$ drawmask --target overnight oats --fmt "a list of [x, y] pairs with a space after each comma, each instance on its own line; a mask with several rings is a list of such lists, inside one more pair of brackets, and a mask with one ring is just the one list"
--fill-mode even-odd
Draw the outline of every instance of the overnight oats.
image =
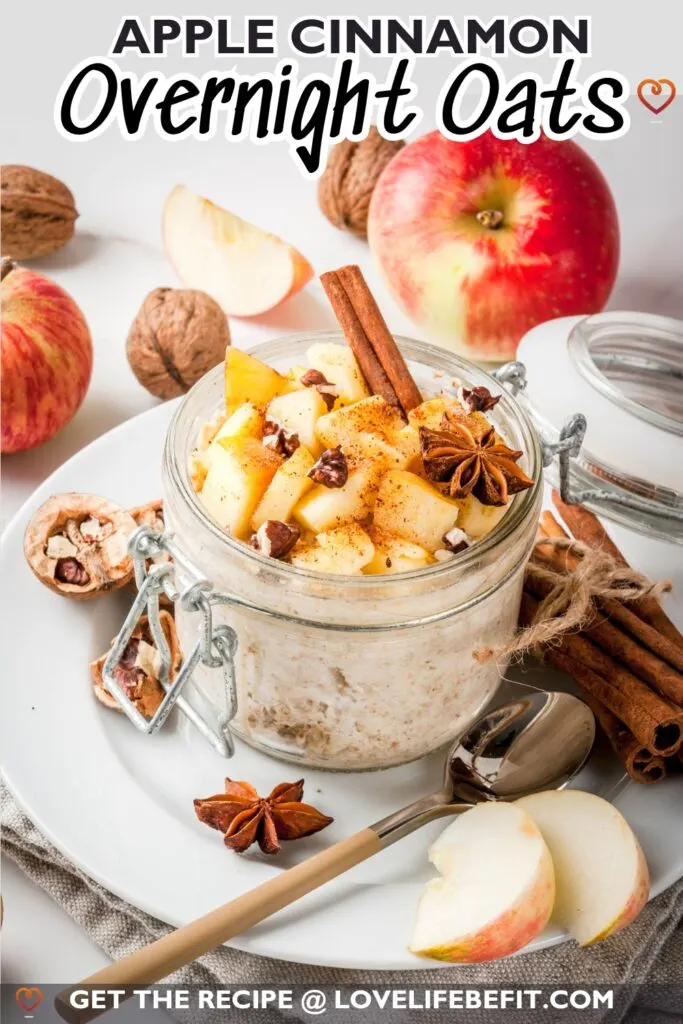
[[[310, 766], [339, 770], [383, 768], [421, 757], [453, 738], [486, 704], [498, 686], [504, 659], [488, 656], [511, 640], [517, 624], [524, 565], [534, 540], [540, 503], [541, 458], [533, 430], [513, 399], [477, 367], [429, 345], [399, 338], [403, 378], [392, 392], [357, 356], [357, 342], [340, 316], [344, 332], [284, 338], [258, 347], [258, 358], [228, 347], [225, 364], [205, 376], [186, 397], [169, 430], [164, 461], [165, 519], [185, 557], [221, 592], [234, 596], [234, 603], [214, 607], [214, 623], [232, 626], [238, 636], [236, 671], [238, 706], [232, 729], [246, 742], [273, 755]], [[218, 716], [225, 708], [221, 672], [199, 665], [191, 684]], [[180, 643], [188, 651], [196, 640], [197, 618], [176, 608]]]

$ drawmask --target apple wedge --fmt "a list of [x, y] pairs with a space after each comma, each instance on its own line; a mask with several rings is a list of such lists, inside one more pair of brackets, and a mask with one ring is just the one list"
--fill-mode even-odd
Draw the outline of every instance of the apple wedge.
[[491, 803], [478, 805], [461, 816], [447, 828], [432, 846], [428, 855], [441, 876], [429, 882], [421, 898], [410, 949], [419, 956], [455, 963], [483, 962], [509, 955], [522, 948], [542, 931], [551, 915], [555, 890], [553, 864], [546, 844], [530, 815], [517, 804]]
[[540, 792], [515, 802], [532, 816], [550, 849], [555, 868], [557, 893], [553, 919], [584, 947], [616, 933], [633, 921], [646, 904], [649, 892], [649, 872], [640, 844], [626, 821], [617, 809], [605, 800], [592, 794], [575, 790]]
[[169, 193], [163, 210], [162, 225], [164, 244], [171, 263], [185, 285], [206, 292], [218, 302], [226, 314], [241, 317], [256, 316], [274, 307], [304, 287], [313, 276], [313, 268], [301, 253], [280, 238], [255, 226], [195, 193], [183, 185], [178, 185]]

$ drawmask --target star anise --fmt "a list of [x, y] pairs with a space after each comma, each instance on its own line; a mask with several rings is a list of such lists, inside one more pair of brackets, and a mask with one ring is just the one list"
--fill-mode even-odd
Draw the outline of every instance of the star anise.
[[476, 433], [463, 423], [445, 416], [441, 431], [420, 427], [420, 443], [426, 475], [435, 482], [449, 482], [449, 494], [457, 500], [472, 494], [484, 505], [501, 506], [506, 504], [510, 496], [532, 486], [533, 482], [516, 463], [523, 453], [509, 448], [497, 438], [493, 425]]
[[200, 821], [224, 833], [224, 843], [236, 852], [243, 853], [256, 841], [265, 854], [277, 854], [280, 850], [280, 840], [294, 840], [316, 833], [331, 824], [334, 820], [302, 801], [304, 782], [282, 783], [274, 788], [267, 798], [262, 798], [248, 782], [225, 779], [225, 791], [205, 799], [194, 800], [195, 811]]

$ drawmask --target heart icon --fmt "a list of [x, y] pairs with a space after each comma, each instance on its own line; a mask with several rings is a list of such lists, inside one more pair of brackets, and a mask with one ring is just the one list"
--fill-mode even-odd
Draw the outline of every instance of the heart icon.
[[[658, 80], [648, 78], [641, 81], [637, 87], [637, 95], [641, 102], [652, 112], [656, 115], [660, 113], [673, 102], [676, 95], [676, 85], [670, 80], [665, 78]], [[649, 86], [652, 96], [660, 96], [664, 91], [666, 94], [662, 102], [657, 105], [650, 102], [644, 95], [645, 88]]]
[[16, 1001], [23, 1010], [28, 1012], [37, 1008], [43, 1000], [43, 994], [40, 988], [36, 987], [26, 987], [24, 986], [17, 989], [15, 996]]

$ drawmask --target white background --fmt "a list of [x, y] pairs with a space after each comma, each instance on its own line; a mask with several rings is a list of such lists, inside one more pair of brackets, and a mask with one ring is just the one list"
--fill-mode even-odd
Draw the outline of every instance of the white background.
[[[136, 382], [126, 364], [124, 346], [127, 328], [150, 288], [177, 283], [161, 249], [159, 222], [164, 196], [180, 181], [298, 246], [318, 272], [345, 262], [361, 262], [393, 329], [408, 334], [419, 334], [398, 312], [374, 273], [366, 246], [330, 227], [317, 208], [314, 184], [304, 179], [281, 143], [264, 148], [221, 140], [162, 142], [153, 133], [138, 142], [124, 142], [113, 128], [97, 139], [78, 143], [61, 138], [53, 125], [53, 99], [70, 69], [86, 57], [107, 55], [121, 16], [131, 11], [118, 3], [97, 4], [84, 0], [42, 3], [13, 3], [3, 12], [2, 59], [3, 128], [0, 137], [0, 160], [38, 167], [64, 180], [74, 192], [80, 214], [77, 236], [63, 252], [37, 262], [35, 266], [63, 284], [79, 302], [92, 328], [96, 357], [92, 385], [80, 413], [54, 441], [36, 451], [6, 459], [3, 465], [3, 521], [7, 520], [42, 479], [78, 449], [120, 421], [151, 406], [155, 402]], [[583, 74], [609, 69], [626, 74], [633, 88], [645, 77], [678, 79], [682, 96], [657, 119], [635, 100], [631, 100], [632, 131], [621, 140], [583, 143], [603, 169], [614, 192], [621, 219], [623, 252], [619, 278], [610, 305], [683, 317], [683, 204], [679, 195], [683, 154], [683, 63], [680, 56], [683, 9], [678, 5], [650, 19], [648, 5], [595, 0], [582, 6], [532, 3], [505, 5], [507, 16], [593, 15], [593, 56], [585, 60]], [[88, 973], [106, 960], [75, 924], [4, 860], [3, 980], [21, 983], [70, 981]], [[233, 340], [240, 344], [300, 329], [332, 326], [333, 320], [315, 284], [286, 305], [249, 323], [232, 321]], [[185, 66], [178, 56], [144, 61], [128, 56], [121, 65], [142, 72], [158, 67], [169, 75], [184, 69], [199, 74], [211, 69], [263, 70], [271, 61], [216, 59], [208, 52]], [[242, 13], [278, 13], [283, 56], [288, 21], [304, 14], [353, 13], [358, 5], [318, 3], [307, 8], [298, 4], [256, 5], [242, 2], [230, 5], [237, 36]], [[453, 59], [445, 55], [417, 61], [414, 77], [426, 113], [419, 132], [432, 128], [436, 95], [452, 67]], [[138, 0], [137, 14], [224, 15], [226, 8], [180, 2], [154, 3]], [[389, 5], [372, 4], [371, 14], [443, 16], [443, 5], [395, 0]], [[530, 62], [518, 57], [502, 61], [508, 77], [530, 68], [549, 78], [552, 60], [541, 57]], [[664, 570], [669, 556], [662, 544], [639, 548], [652, 566]], [[480, 2], [460, 10], [487, 19], [500, 13], [500, 6]], [[383, 78], [388, 62], [364, 58], [363, 67]], [[329, 69], [324, 61], [310, 60], [304, 70]]]

